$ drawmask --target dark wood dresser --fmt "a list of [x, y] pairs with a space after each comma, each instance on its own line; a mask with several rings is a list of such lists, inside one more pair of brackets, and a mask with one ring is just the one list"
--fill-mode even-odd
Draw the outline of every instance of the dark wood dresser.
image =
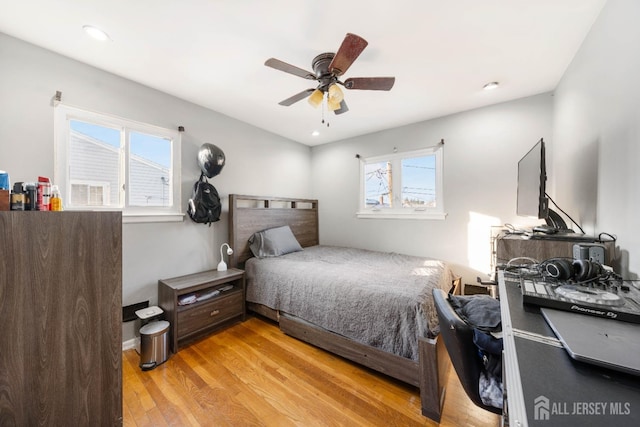
[[13, 212], [0, 212], [0, 317], [2, 327], [0, 333], [0, 426], [18, 426], [51, 425], [105, 426], [122, 425], [122, 225], [120, 212]]

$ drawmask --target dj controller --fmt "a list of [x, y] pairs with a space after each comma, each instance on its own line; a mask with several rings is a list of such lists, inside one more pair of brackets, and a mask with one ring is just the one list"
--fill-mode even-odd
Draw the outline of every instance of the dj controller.
[[607, 277], [585, 284], [575, 283], [571, 281], [558, 280], [540, 275], [520, 275], [520, 285], [524, 303], [602, 317], [629, 322], [640, 323], [640, 281], [623, 281], [619, 279]]

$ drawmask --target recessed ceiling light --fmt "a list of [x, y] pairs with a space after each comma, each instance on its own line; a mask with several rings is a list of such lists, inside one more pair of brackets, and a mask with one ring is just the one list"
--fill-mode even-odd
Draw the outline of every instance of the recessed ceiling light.
[[102, 41], [112, 40], [111, 39], [107, 33], [100, 29], [96, 27], [89, 25], [84, 25], [83, 28], [86, 33], [95, 39]]
[[494, 82], [490, 82], [484, 85], [483, 88], [485, 90], [492, 90], [498, 88], [499, 84], [499, 82], [495, 81]]
[[312, 137], [313, 136], [315, 137], [320, 135], [320, 132], [318, 130], [314, 130], [312, 133]]

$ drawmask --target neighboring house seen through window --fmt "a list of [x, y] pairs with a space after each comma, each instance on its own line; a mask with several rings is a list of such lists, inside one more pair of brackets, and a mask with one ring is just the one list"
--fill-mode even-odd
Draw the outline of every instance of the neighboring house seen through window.
[[358, 218], [401, 218], [424, 219], [444, 219], [442, 172], [442, 145], [439, 146], [410, 152], [398, 153], [362, 159], [360, 167], [360, 197], [359, 210], [357, 214]]
[[82, 110], [60, 104], [56, 108], [55, 116], [56, 130], [56, 174], [53, 181], [60, 186], [65, 209], [122, 210], [125, 222], [181, 220], [180, 197], [180, 132], [135, 122], [120, 118]]

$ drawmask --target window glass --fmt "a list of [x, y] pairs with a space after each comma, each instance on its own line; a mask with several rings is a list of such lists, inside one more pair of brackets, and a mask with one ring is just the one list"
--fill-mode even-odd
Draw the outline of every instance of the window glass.
[[[71, 205], [86, 206], [121, 207], [119, 192], [121, 185], [120, 172], [121, 157], [120, 140], [121, 130], [77, 120], [71, 120], [70, 124], [69, 159], [69, 176], [71, 192], [69, 196]], [[107, 198], [102, 194], [98, 195], [96, 190], [90, 190], [91, 181], [105, 183], [110, 192]], [[100, 193], [104, 187], [102, 183]], [[75, 194], [78, 190], [82, 194]], [[114, 205], [109, 204], [112, 200]]]
[[391, 163], [387, 161], [381, 162], [369, 163], [365, 165], [365, 204], [367, 208], [378, 207], [392, 207], [392, 182]]
[[55, 110], [55, 141], [56, 163], [54, 183], [59, 186], [62, 196], [64, 209], [122, 210], [125, 222], [169, 221], [181, 221], [183, 216], [180, 200], [180, 132], [103, 114], [87, 111], [58, 103]]
[[431, 155], [401, 159], [402, 193], [402, 206], [411, 208], [422, 207], [436, 208], [436, 178], [435, 155]]
[[391, 154], [362, 159], [360, 163], [361, 178], [359, 209], [357, 213], [357, 218], [401, 218], [424, 219], [445, 219], [443, 199], [442, 160], [443, 144], [435, 147], [403, 153], [395, 152]]
[[171, 189], [170, 170], [171, 158], [171, 140], [163, 138], [131, 131], [130, 139], [129, 186], [129, 205], [134, 206], [161, 206], [166, 207], [171, 206]]

